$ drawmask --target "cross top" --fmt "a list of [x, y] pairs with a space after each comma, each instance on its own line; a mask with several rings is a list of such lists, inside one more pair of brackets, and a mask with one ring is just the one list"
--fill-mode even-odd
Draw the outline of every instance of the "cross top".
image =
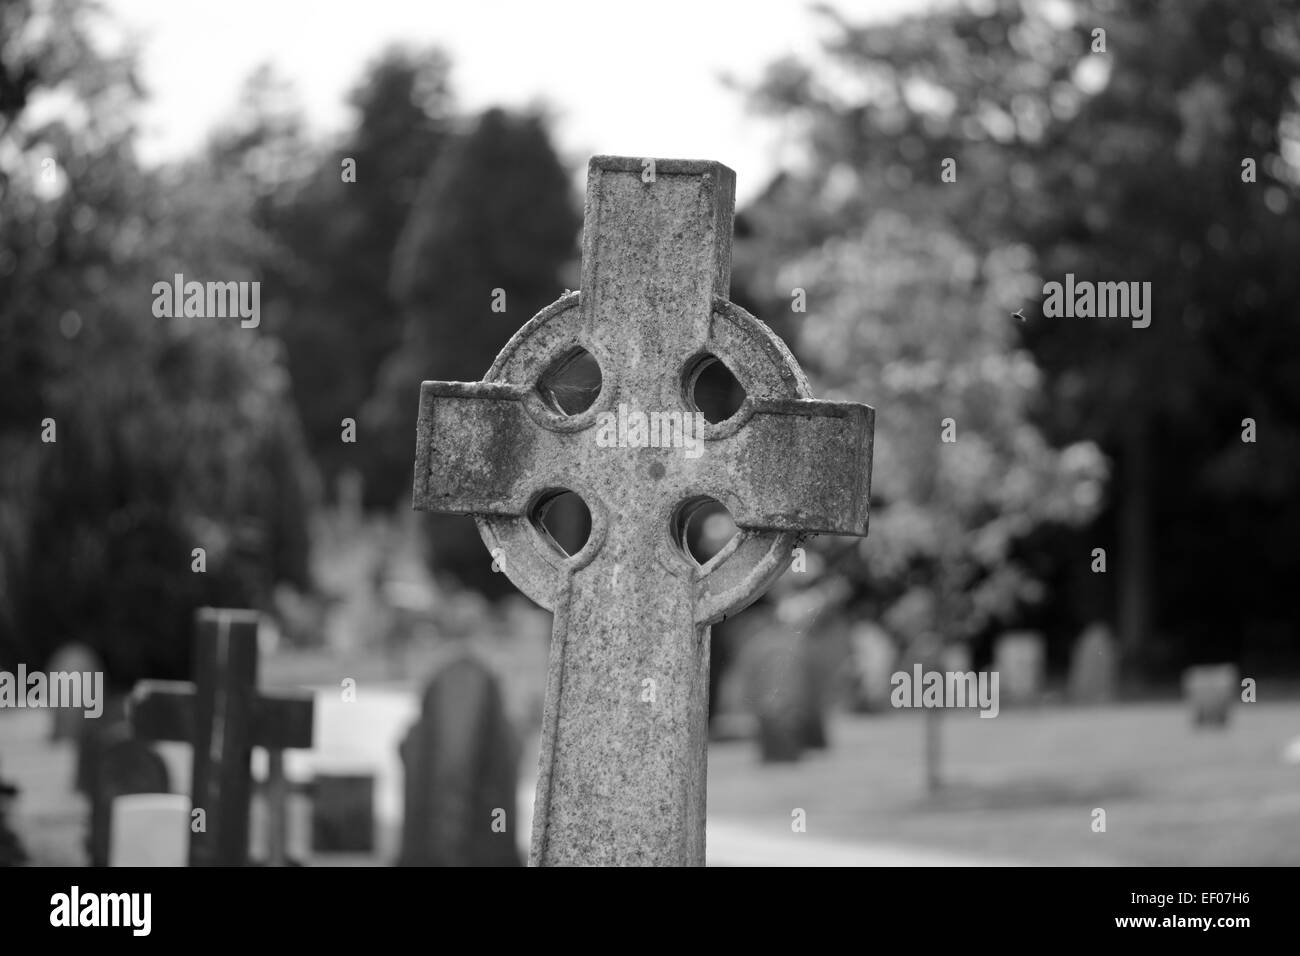
[[[755, 601], [785, 568], [800, 537], [815, 533], [866, 535], [874, 412], [863, 404], [814, 401], [805, 377], [786, 347], [763, 323], [728, 301], [735, 178], [731, 169], [713, 162], [596, 157], [589, 162], [580, 292], [566, 294], [517, 331], [480, 383], [423, 383], [419, 413], [414, 505], [421, 509], [475, 516], [481, 535], [510, 578], [528, 596], [554, 614], [531, 862], [703, 864], [709, 626]], [[597, 441], [598, 423], [626, 409], [667, 420], [695, 416], [694, 384], [703, 366], [722, 360], [746, 390], [743, 405], [725, 421], [705, 424], [699, 455], [684, 455], [682, 447], [612, 447]], [[572, 416], [547, 401], [538, 386], [546, 373], [582, 348], [601, 368], [601, 391], [591, 407]], [[702, 567], [683, 547], [681, 515], [706, 497], [726, 505], [740, 532]], [[592, 515], [590, 537], [576, 554], [564, 555], [540, 525], [539, 510], [562, 489], [580, 494]]]

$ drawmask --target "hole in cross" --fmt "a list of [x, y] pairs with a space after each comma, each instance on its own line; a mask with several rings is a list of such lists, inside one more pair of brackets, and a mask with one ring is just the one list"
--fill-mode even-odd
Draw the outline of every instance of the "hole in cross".
[[685, 553], [698, 565], [702, 566], [722, 551], [739, 531], [728, 510], [722, 503], [710, 497], [702, 496], [688, 500], [678, 507], [674, 515], [672, 532], [675, 540]]
[[599, 365], [593, 356], [584, 348], [576, 347], [562, 355], [549, 365], [538, 381], [536, 388], [547, 407], [562, 414], [571, 416], [579, 414], [587, 409], [596, 401], [602, 387], [602, 377]]
[[591, 526], [591, 513], [580, 495], [566, 489], [554, 489], [539, 496], [532, 509], [530, 518], [535, 527], [545, 540], [565, 556], [571, 556], [580, 551], [590, 536]]
[[730, 418], [739, 410], [746, 397], [745, 390], [736, 377], [722, 360], [711, 354], [705, 354], [691, 365], [686, 378], [686, 394], [689, 406], [703, 413], [706, 422], [716, 424]]

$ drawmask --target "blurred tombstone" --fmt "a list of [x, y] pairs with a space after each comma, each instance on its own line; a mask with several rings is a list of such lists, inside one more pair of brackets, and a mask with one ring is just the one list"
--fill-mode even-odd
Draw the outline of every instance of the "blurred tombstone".
[[799, 639], [793, 639], [778, 628], [768, 627], [753, 636], [749, 652], [747, 697], [757, 719], [760, 758], [765, 763], [797, 761], [807, 747], [816, 745], [816, 726], [819, 722], [806, 651]]
[[957, 642], [945, 645], [940, 652], [940, 669], [950, 673], [966, 673], [972, 670], [972, 655], [969, 645], [964, 642]]
[[1043, 690], [1045, 671], [1045, 644], [1042, 636], [1034, 632], [1010, 632], [1001, 636], [995, 645], [993, 670], [999, 673], [1000, 696], [1010, 703], [1030, 703], [1038, 701]]
[[[50, 659], [48, 670], [53, 673], [78, 673], [83, 675], [83, 683], [87, 674], [103, 673], [103, 662], [91, 647], [78, 642], [72, 642], [59, 648]], [[86, 707], [54, 707], [50, 740], [55, 741], [72, 740], [80, 742]]]
[[1183, 675], [1184, 694], [1190, 704], [1194, 726], [1227, 726], [1230, 707], [1237, 698], [1240, 688], [1237, 667], [1231, 663], [1210, 665], [1201, 665], [1188, 668]]
[[403, 831], [398, 866], [517, 866], [521, 863], [515, 840], [518, 747], [505, 710], [499, 680], [483, 662], [467, 652], [441, 667], [424, 690], [420, 715], [399, 747], [405, 770]]
[[1069, 678], [1069, 693], [1071, 700], [1080, 703], [1105, 703], [1114, 699], [1117, 687], [1119, 662], [1117, 645], [1108, 627], [1100, 623], [1095, 623], [1087, 628], [1075, 644], [1072, 651]]
[[888, 710], [890, 706], [891, 678], [897, 667], [898, 649], [894, 641], [884, 629], [871, 622], [861, 622], [854, 626], [850, 635], [856, 679], [855, 701], [858, 709], [871, 712]]
[[311, 820], [312, 846], [313, 853], [336, 853], [369, 854], [374, 852], [375, 816], [374, 796], [375, 788], [375, 775], [370, 772], [331, 772], [317, 772], [311, 786], [312, 800]]
[[123, 794], [113, 801], [111, 811], [111, 831], [109, 865], [115, 867], [183, 867], [187, 865], [188, 843], [191, 826], [191, 801], [187, 795], [162, 793]]
[[18, 787], [0, 776], [0, 867], [19, 866], [26, 864], [29, 858], [18, 836], [11, 827], [12, 808], [19, 794]]
[[74, 789], [90, 797], [96, 777], [98, 762], [104, 748], [110, 742], [121, 737], [121, 733], [114, 734], [115, 728], [129, 734], [129, 726], [126, 722], [126, 697], [119, 695], [109, 696], [99, 719], [82, 719], [78, 724], [77, 752]]
[[91, 865], [101, 867], [109, 865], [110, 837], [113, 802], [121, 796], [133, 794], [164, 794], [170, 791], [170, 781], [165, 762], [147, 743], [132, 736], [127, 726], [118, 725], [109, 731], [97, 756], [90, 793], [90, 827], [87, 846]]

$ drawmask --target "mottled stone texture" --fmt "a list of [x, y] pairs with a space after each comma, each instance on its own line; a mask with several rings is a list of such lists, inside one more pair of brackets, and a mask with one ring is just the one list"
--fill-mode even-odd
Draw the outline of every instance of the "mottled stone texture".
[[[484, 542], [504, 558], [504, 570], [522, 591], [555, 614], [531, 857], [532, 864], [702, 865], [704, 844], [709, 625], [751, 604], [789, 564], [792, 547], [810, 532], [866, 535], [874, 411], [863, 404], [814, 402], [805, 377], [784, 345], [760, 321], [728, 302], [735, 174], [716, 162], [655, 160], [655, 181], [643, 182], [641, 158], [595, 157], [589, 165], [581, 287], [538, 314], [511, 339], [480, 384], [424, 382], [419, 412], [414, 507], [476, 516]], [[600, 416], [624, 403], [641, 412], [693, 411], [686, 381], [705, 353], [722, 359], [745, 388], [746, 401], [731, 419], [706, 427], [704, 454], [692, 459], [679, 448], [599, 448], [595, 436]], [[698, 567], [671, 533], [678, 508], [702, 495], [725, 503], [742, 532], [707, 565]], [[548, 406], [535, 387], [546, 368], [578, 346], [590, 352], [602, 369], [602, 390], [591, 408], [569, 417]], [[530, 518], [543, 494], [561, 487], [579, 493], [592, 513], [592, 532], [585, 546], [570, 558], [555, 549]]]

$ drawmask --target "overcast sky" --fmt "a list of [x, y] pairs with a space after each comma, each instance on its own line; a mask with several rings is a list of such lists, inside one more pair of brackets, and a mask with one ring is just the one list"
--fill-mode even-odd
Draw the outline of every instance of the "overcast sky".
[[[743, 99], [717, 82], [721, 73], [752, 80], [768, 62], [787, 54], [815, 54], [824, 27], [807, 0], [654, 0], [644, 3], [603, 0], [360, 0], [221, 0], [212, 4], [167, 0], [106, 0], [114, 16], [143, 39], [142, 76], [151, 97], [144, 114], [141, 154], [146, 161], [168, 160], [195, 148], [215, 122], [231, 115], [241, 83], [258, 64], [269, 61], [296, 86], [313, 130], [326, 135], [350, 123], [345, 97], [368, 62], [389, 43], [438, 44], [452, 54], [454, 87], [461, 106], [474, 111], [493, 104], [520, 106], [543, 100], [556, 117], [555, 135], [564, 158], [582, 169], [588, 156], [599, 153], [721, 160], [737, 171], [742, 199], [761, 188], [780, 154], [780, 130], [745, 113]], [[924, 9], [932, 0], [834, 0], [833, 5], [857, 21]]]

